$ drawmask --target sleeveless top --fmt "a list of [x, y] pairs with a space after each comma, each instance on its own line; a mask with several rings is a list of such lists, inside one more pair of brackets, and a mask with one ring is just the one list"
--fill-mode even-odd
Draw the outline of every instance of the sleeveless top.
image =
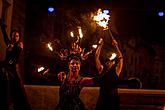
[[102, 93], [108, 95], [114, 94], [117, 93], [118, 83], [118, 79], [119, 81], [118, 76], [116, 73], [116, 67], [114, 64], [110, 70], [108, 70], [105, 68], [103, 69], [103, 73], [99, 81], [100, 87], [100, 93]]
[[116, 68], [115, 66], [111, 66], [113, 67], [109, 70], [106, 70], [106, 67], [103, 71], [103, 73], [99, 80], [100, 89], [99, 94], [99, 95], [96, 105], [95, 110], [120, 110], [119, 100], [117, 88], [118, 88], [118, 77], [116, 73]]
[[80, 76], [76, 79], [78, 80], [72, 81], [68, 81], [67, 78], [63, 80], [62, 84], [61, 84], [59, 92], [60, 98], [59, 103], [55, 110], [85, 110], [84, 104], [83, 103], [79, 97], [80, 93], [82, 89], [81, 85], [80, 87], [80, 82], [82, 79]]

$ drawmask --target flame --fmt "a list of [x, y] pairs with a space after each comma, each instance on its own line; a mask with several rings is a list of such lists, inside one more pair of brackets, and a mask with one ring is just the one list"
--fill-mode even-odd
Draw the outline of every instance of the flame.
[[116, 53], [112, 53], [111, 57], [108, 59], [112, 60], [116, 58], [117, 54]]
[[82, 38], [83, 37], [82, 30], [80, 26], [78, 26], [79, 37]]
[[107, 24], [108, 25], [109, 18], [110, 20], [110, 15], [107, 14], [110, 13], [104, 10], [103, 13], [101, 9], [98, 9], [97, 14], [97, 15], [92, 18], [96, 21], [96, 23], [105, 29], [109, 29], [108, 28]]
[[44, 70], [46, 68], [42, 67], [39, 67], [38, 70], [38, 72], [40, 72]]
[[72, 37], [74, 37], [74, 34], [71, 30], [70, 35]]
[[47, 45], [49, 49], [49, 50], [53, 51], [53, 49], [50, 42], [47, 44]]
[[97, 45], [92, 45], [92, 46], [95, 50], [97, 47]]

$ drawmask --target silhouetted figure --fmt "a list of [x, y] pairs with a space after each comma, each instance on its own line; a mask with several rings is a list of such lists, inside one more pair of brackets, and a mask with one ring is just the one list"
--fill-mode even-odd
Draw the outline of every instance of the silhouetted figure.
[[[116, 57], [113, 59], [111, 59], [107, 58], [105, 62], [106, 63], [102, 65], [99, 59], [101, 50], [103, 43], [103, 39], [100, 39], [99, 44], [100, 42], [100, 44], [97, 49], [95, 55], [96, 66], [98, 71], [101, 75], [98, 81], [100, 86], [99, 95], [95, 110], [119, 110], [120, 108], [119, 98], [118, 93], [118, 78], [122, 69], [123, 63], [122, 53], [120, 51], [118, 47], [117, 48], [118, 53]], [[117, 46], [117, 44], [116, 40], [113, 40], [112, 43], [115, 46]]]
[[4, 39], [6, 46], [7, 46], [6, 51], [6, 55], [5, 60], [0, 62], [0, 88], [1, 86], [0, 93], [0, 110], [9, 110], [10, 102], [14, 103], [13, 104], [14, 110], [31, 110], [30, 106], [27, 99], [24, 87], [17, 72], [18, 68], [18, 63], [19, 57], [23, 49], [23, 44], [20, 40], [20, 35], [18, 31], [16, 30], [11, 31], [10, 40], [6, 32], [6, 26], [2, 21], [2, 19], [0, 19], [0, 24]]

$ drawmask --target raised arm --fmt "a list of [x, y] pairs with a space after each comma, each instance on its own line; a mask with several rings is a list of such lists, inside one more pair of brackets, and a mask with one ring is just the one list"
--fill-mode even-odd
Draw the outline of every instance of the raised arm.
[[112, 46], [113, 44], [116, 48], [118, 53], [118, 62], [116, 68], [116, 72], [118, 76], [119, 76], [122, 70], [123, 64], [123, 57], [121, 52], [118, 46], [118, 44], [116, 40], [114, 38], [112, 41]]
[[[96, 67], [99, 73], [99, 75], [102, 73], [103, 69], [103, 65], [101, 63], [99, 58], [100, 56], [101, 49], [103, 45], [103, 39], [101, 38], [99, 42], [99, 44], [96, 50], [95, 55], [95, 59]], [[97, 77], [98, 79], [98, 76], [94, 77], [84, 77], [81, 81], [80, 85], [83, 86], [88, 86], [93, 85], [98, 81]]]
[[101, 63], [99, 58], [100, 56], [101, 49], [103, 45], [103, 39], [101, 38], [99, 42], [99, 44], [96, 50], [95, 55], [95, 59], [96, 67], [99, 73], [100, 75], [103, 70], [103, 65]]
[[6, 26], [3, 20], [0, 18], [0, 23], [1, 29], [4, 39], [6, 45], [8, 45], [10, 40], [9, 40], [6, 30]]

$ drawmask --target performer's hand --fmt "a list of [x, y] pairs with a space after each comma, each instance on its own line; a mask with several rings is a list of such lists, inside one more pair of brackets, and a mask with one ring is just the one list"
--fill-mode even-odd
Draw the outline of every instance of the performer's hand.
[[59, 72], [57, 76], [59, 81], [62, 82], [64, 78], [65, 79], [66, 78], [66, 74], [63, 72]]
[[23, 43], [21, 42], [19, 42], [18, 46], [22, 49], [23, 49]]
[[8, 51], [12, 51], [12, 50], [14, 46], [13, 44], [9, 44], [7, 47], [8, 49]]
[[100, 38], [99, 43], [99, 45], [103, 45], [104, 42], [102, 38]]
[[116, 40], [114, 38], [112, 41], [112, 45], [117, 46], [118, 44]]
[[65, 60], [65, 57], [62, 51], [61, 50], [59, 54], [58, 54], [61, 60]]

